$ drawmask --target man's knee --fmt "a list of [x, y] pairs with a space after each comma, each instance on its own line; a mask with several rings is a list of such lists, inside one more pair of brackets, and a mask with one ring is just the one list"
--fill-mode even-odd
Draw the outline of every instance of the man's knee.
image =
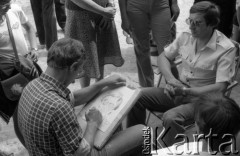
[[163, 126], [167, 128], [168, 127], [174, 127], [174, 125], [179, 124], [180, 124], [182, 123], [178, 121], [181, 121], [180, 117], [177, 112], [169, 111], [167, 111], [167, 112], [163, 114]]

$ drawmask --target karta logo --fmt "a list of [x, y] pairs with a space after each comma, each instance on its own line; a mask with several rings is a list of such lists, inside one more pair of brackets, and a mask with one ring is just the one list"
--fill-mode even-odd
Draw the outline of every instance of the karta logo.
[[[201, 140], [206, 140], [208, 153], [212, 155], [217, 155], [215, 154], [220, 153], [223, 155], [228, 155], [233, 154], [237, 155], [239, 152], [236, 148], [236, 137], [231, 134], [222, 134], [224, 135], [213, 134], [211, 128], [207, 135], [201, 134], [193, 134], [192, 137], [193, 142], [190, 143], [189, 140], [188, 136], [185, 134], [178, 134], [173, 138], [176, 140], [181, 140], [181, 141], [174, 143], [170, 148], [164, 140], [165, 137], [171, 129], [172, 128], [165, 129], [164, 127], [158, 136], [157, 136], [159, 128], [160, 127], [156, 127], [155, 132], [155, 133], [157, 137], [154, 137], [152, 128], [150, 127], [145, 127], [143, 130], [144, 134], [143, 135], [144, 140], [142, 153], [145, 155], [154, 155], [163, 154], [163, 153], [158, 153], [158, 149], [164, 149], [163, 152], [168, 155], [181, 155], [185, 154], [192, 155], [198, 155], [201, 150], [200, 147], [199, 149]], [[214, 142], [214, 141], [218, 140], [218, 151], [214, 151], [212, 147]], [[192, 149], [190, 149], [190, 144], [195, 147]], [[178, 147], [183, 146], [183, 149]], [[221, 140], [220, 144], [219, 140]], [[155, 140], [153, 139], [156, 138]]]

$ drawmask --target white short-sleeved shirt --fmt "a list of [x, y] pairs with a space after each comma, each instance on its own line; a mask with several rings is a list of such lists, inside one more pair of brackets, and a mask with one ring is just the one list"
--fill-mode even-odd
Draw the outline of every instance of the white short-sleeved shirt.
[[233, 43], [224, 35], [220, 32], [215, 29], [211, 38], [205, 47], [196, 52], [196, 43], [197, 39], [193, 37], [190, 32], [184, 32], [178, 36], [174, 42], [164, 49], [166, 57], [172, 60], [179, 55], [182, 60], [182, 67], [180, 73], [179, 71], [180, 80], [185, 83], [192, 87], [199, 87], [208, 85], [213, 84], [219, 82], [231, 82], [233, 76], [235, 72], [235, 64], [234, 59], [236, 55], [236, 49]]
[[[27, 16], [25, 14], [21, 8], [21, 7], [16, 4], [12, 4], [11, 7], [7, 13], [9, 17], [11, 26], [13, 33], [14, 38], [17, 50], [19, 55], [24, 55], [28, 53], [28, 50], [26, 41], [22, 28], [22, 24], [25, 24], [28, 20]], [[7, 26], [6, 20], [6, 18], [2, 24], [0, 24], [0, 57], [8, 58], [12, 58], [14, 54], [14, 53], [11, 41], [9, 37], [9, 34]]]

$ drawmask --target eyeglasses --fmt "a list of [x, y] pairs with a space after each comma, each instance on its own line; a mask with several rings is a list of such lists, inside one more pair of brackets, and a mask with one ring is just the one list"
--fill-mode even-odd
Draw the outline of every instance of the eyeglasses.
[[196, 27], [198, 27], [204, 22], [200, 21], [196, 21], [192, 19], [188, 18], [187, 17], [186, 22], [188, 25], [192, 25]]

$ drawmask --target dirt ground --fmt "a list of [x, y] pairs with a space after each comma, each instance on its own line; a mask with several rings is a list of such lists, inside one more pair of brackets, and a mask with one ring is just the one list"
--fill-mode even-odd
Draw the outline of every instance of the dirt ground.
[[[113, 72], [115, 72], [120, 73], [129, 77], [135, 82], [138, 83], [137, 72], [135, 57], [133, 49], [133, 46], [126, 43], [126, 39], [122, 32], [121, 25], [121, 20], [119, 10], [118, 8], [115, 20], [115, 21], [117, 28], [122, 54], [125, 60], [125, 62], [123, 66], [118, 68], [111, 65], [106, 65], [105, 68], [105, 75], [107, 75]], [[28, 155], [26, 151], [23, 146], [19, 143], [18, 139], [17, 139], [13, 129], [12, 120], [7, 126], [0, 118], [0, 151], [3, 150], [7, 150], [11, 153], [15, 153], [15, 155], [22, 156], [26, 156]], [[181, 11], [180, 15], [177, 22], [176, 21], [177, 27], [177, 32], [180, 32], [188, 29], [188, 27], [185, 23], [185, 19], [188, 17], [188, 13], [189, 9], [193, 2], [193, 0], [179, 0], [179, 4]], [[26, 14], [33, 25], [35, 26], [34, 20], [32, 15], [32, 11], [30, 5], [30, 0], [15, 0], [15, 3], [19, 4], [23, 9]], [[40, 66], [44, 69], [46, 68], [46, 50], [41, 50], [40, 52], [41, 58], [40, 56], [39, 62]], [[240, 91], [240, 87], [239, 86], [234, 88], [232, 95], [233, 98], [239, 102], [240, 102], [239, 91]], [[80, 87], [79, 82], [77, 82], [69, 87], [72, 91]], [[58, 34], [59, 38], [65, 37], [64, 36], [64, 35], [60, 29], [60, 27], [58, 27]], [[151, 118], [151, 124], [155, 124], [153, 123], [157, 120], [152, 117]], [[118, 5], [116, 0], [116, 2], [115, 1], [117, 7]], [[239, 79], [239, 74], [238, 76], [238, 81]], [[156, 79], [158, 78], [156, 75]], [[0, 155], [1, 156], [1, 152]]]

